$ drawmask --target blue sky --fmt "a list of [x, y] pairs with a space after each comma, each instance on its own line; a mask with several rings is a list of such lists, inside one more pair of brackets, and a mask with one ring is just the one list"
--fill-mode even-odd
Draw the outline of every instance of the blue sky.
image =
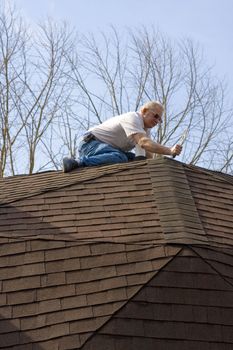
[[15, 0], [16, 6], [21, 9], [22, 13], [28, 20], [33, 22], [44, 18], [49, 15], [55, 19], [66, 20], [79, 31], [83, 33], [88, 31], [92, 32], [108, 30], [108, 25], [113, 24], [118, 30], [126, 27], [135, 28], [143, 24], [148, 28], [153, 25], [171, 38], [178, 39], [188, 37], [199, 43], [203, 47], [206, 58], [209, 65], [214, 66], [214, 73], [220, 78], [226, 78], [229, 84], [230, 89], [233, 89], [233, 22], [232, 18], [233, 10], [233, 0], [116, 0], [19, 0]]

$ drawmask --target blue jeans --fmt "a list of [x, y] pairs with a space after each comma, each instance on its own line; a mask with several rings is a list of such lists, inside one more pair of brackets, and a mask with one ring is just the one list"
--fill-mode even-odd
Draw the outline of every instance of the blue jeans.
[[134, 159], [135, 155], [131, 152], [124, 152], [111, 146], [111, 145], [101, 142], [97, 140], [92, 140], [88, 142], [81, 142], [79, 146], [79, 162], [80, 166], [95, 166], [103, 164], [110, 164], [127, 162]]

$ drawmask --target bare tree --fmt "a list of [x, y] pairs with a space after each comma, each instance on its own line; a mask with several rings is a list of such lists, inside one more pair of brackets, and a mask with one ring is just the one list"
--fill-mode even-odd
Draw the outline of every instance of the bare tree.
[[36, 38], [36, 45], [34, 48], [33, 60], [30, 62], [31, 70], [33, 70], [30, 81], [26, 80], [23, 82], [27, 88], [29, 96], [29, 102], [27, 112], [25, 118], [30, 117], [30, 123], [24, 123], [24, 130], [29, 156], [29, 173], [33, 172], [35, 166], [35, 162], [37, 146], [41, 144], [42, 148], [46, 145], [47, 132], [51, 125], [53, 131], [59, 117], [66, 105], [66, 101], [69, 97], [69, 80], [67, 77], [67, 61], [65, 55], [67, 55], [72, 48], [72, 41], [68, 30], [66, 24], [58, 25], [48, 18], [47, 22], [39, 26]]
[[[26, 118], [22, 124], [17, 115], [17, 111], [21, 109], [21, 102], [25, 92], [25, 88], [21, 81], [21, 77], [25, 75], [26, 63], [25, 58], [27, 37], [26, 32], [21, 20], [16, 18], [15, 8], [8, 8], [4, 6], [1, 9], [0, 24], [0, 121], [1, 125], [0, 136], [0, 151], [1, 167], [0, 171], [2, 176], [8, 164], [9, 169], [12, 174], [15, 174], [15, 156], [14, 147], [18, 140], [23, 127], [27, 120]], [[18, 147], [20, 151], [21, 144], [19, 142]]]
[[49, 169], [60, 169], [62, 156], [66, 154], [76, 156], [78, 152], [78, 143], [84, 131], [94, 124], [99, 123], [112, 116], [131, 110], [136, 110], [147, 100], [160, 100], [165, 108], [163, 123], [153, 134], [154, 139], [163, 144], [172, 145], [178, 141], [184, 130], [189, 131], [181, 160], [190, 163], [228, 172], [232, 172], [233, 165], [232, 146], [232, 109], [228, 101], [226, 84], [213, 76], [213, 69], [207, 66], [202, 50], [190, 39], [175, 42], [153, 28], [148, 29], [143, 27], [137, 30], [126, 30], [119, 32], [113, 27], [106, 33], [101, 33], [77, 36], [65, 23], [56, 23], [51, 19], [37, 26], [35, 31], [24, 25], [15, 7], [1, 6], [0, 11], [0, 172], [3, 175], [15, 174], [24, 171], [29, 173]]
[[[203, 53], [199, 46], [189, 39], [177, 42], [173, 42], [160, 32], [155, 32], [153, 28], [149, 30], [142, 28], [136, 32], [130, 31], [124, 32], [125, 36], [119, 34], [113, 27], [107, 35], [102, 32], [102, 41], [91, 35], [82, 39], [81, 44], [82, 48], [77, 56], [76, 60], [70, 59], [72, 70], [72, 79], [76, 81], [78, 88], [83, 94], [83, 105], [85, 113], [92, 112], [92, 121], [100, 122], [110, 116], [131, 110], [136, 110], [144, 101], [158, 99], [165, 105], [163, 123], [158, 129], [154, 137], [158, 142], [172, 144], [178, 141], [184, 130], [188, 131], [188, 139], [184, 146], [183, 161], [194, 164], [198, 164], [218, 169], [230, 169], [232, 160], [229, 154], [230, 142], [225, 147], [225, 160], [216, 151], [216, 144], [221, 143], [222, 139], [226, 140], [226, 133], [232, 139], [232, 126], [233, 117], [232, 110], [228, 104], [225, 84], [213, 77], [213, 69], [207, 66]], [[222, 161], [218, 162], [220, 156]]]
[[[69, 94], [69, 80], [67, 76], [67, 56], [72, 47], [71, 34], [66, 24], [56, 24], [50, 19], [38, 26], [36, 32], [31, 32], [24, 24], [15, 7], [5, 6], [0, 9], [0, 88], [1, 132], [0, 148], [1, 152], [1, 173], [14, 174], [21, 170], [26, 171], [30, 174], [34, 171], [36, 165], [37, 171], [44, 165], [39, 161], [41, 157], [36, 157], [46, 146], [47, 133], [51, 125], [53, 130], [64, 107]], [[45, 158], [43, 162], [51, 162]]]

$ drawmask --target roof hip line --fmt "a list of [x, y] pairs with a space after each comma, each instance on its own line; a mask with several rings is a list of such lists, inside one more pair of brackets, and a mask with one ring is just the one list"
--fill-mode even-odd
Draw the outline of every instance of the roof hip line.
[[162, 158], [158, 161], [154, 162], [152, 161], [148, 162], [151, 178], [152, 186], [157, 206], [159, 210], [159, 214], [161, 225], [163, 229], [165, 240], [169, 243], [196, 244], [208, 244], [208, 239], [199, 216], [192, 194], [188, 180], [182, 163], [176, 162], [167, 158]]

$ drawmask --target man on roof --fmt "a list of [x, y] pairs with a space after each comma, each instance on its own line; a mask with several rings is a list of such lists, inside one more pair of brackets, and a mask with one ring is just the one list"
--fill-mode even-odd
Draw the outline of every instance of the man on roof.
[[[69, 172], [79, 167], [88, 166], [95, 166], [105, 164], [121, 163], [143, 158], [153, 158], [153, 154], [158, 154], [174, 156], [179, 155], [182, 150], [182, 146], [177, 144], [171, 147], [167, 147], [153, 141], [150, 136], [150, 130], [158, 124], [162, 122], [162, 118], [164, 109], [161, 103], [157, 101], [149, 101], [142, 106], [138, 112], [130, 112], [115, 116], [107, 120], [101, 124], [88, 130], [79, 146], [79, 159], [69, 158], [65, 157], [63, 160], [63, 172]], [[144, 151], [144, 155], [141, 151], [139, 157], [130, 151], [135, 148]]]

